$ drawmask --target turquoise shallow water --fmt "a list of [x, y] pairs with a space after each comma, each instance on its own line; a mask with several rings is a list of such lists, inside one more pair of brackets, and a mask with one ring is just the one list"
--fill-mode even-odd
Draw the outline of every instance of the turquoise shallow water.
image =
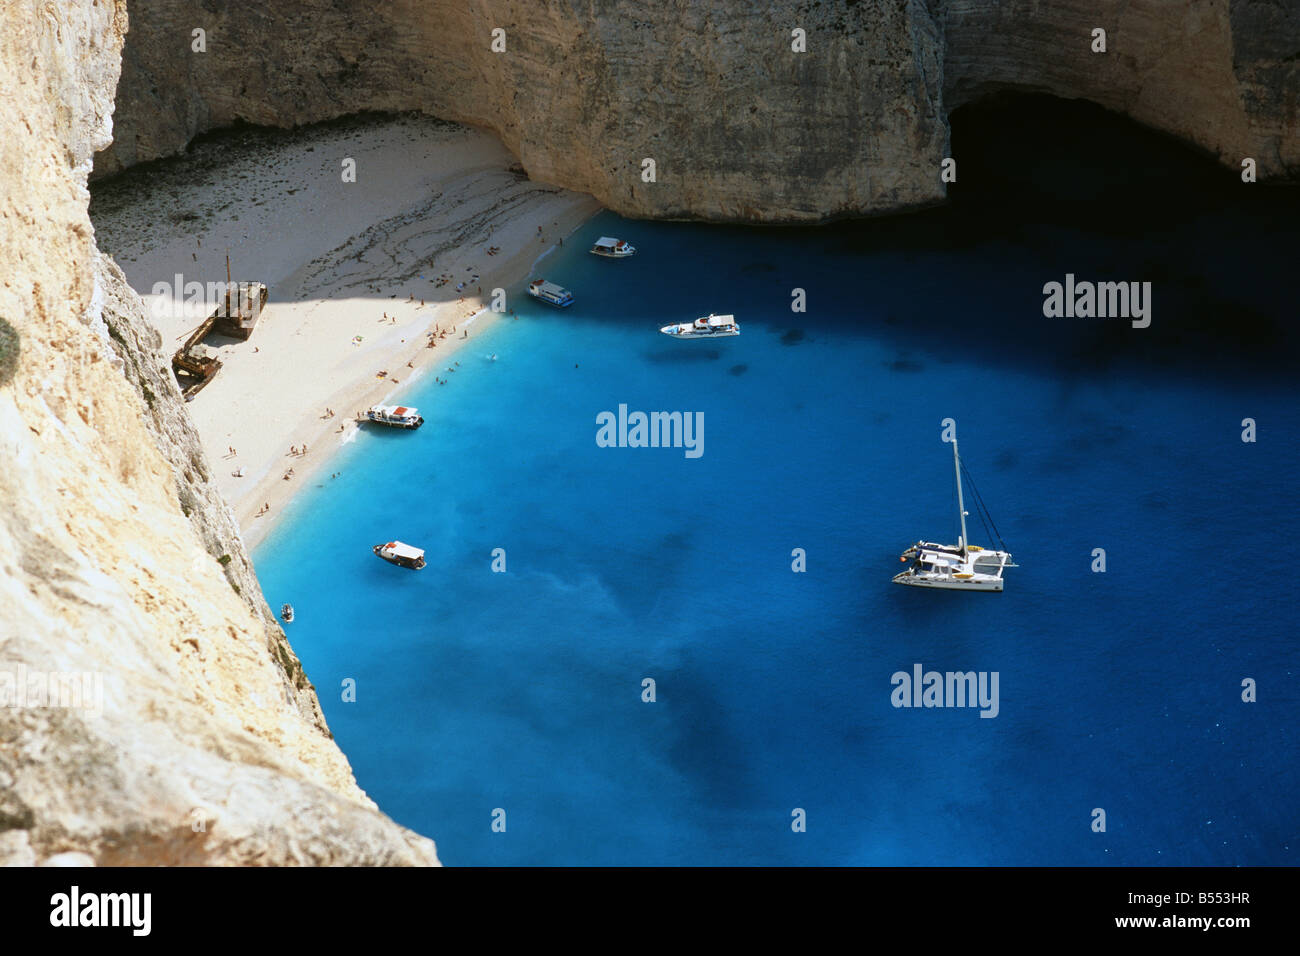
[[[290, 635], [362, 787], [397, 821], [435, 838], [446, 864], [1295, 864], [1297, 829], [1295, 583], [1275, 547], [1296, 538], [1297, 390], [1284, 280], [1285, 246], [1244, 255], [1233, 237], [1264, 229], [1248, 210], [1095, 228], [1070, 210], [1002, 212], [1007, 229], [975, 232], [961, 209], [805, 230], [757, 230], [597, 217], [539, 272], [575, 291], [577, 304], [562, 313], [511, 295], [520, 319], [498, 323], [464, 351], [447, 387], [422, 379], [403, 400], [419, 405], [428, 422], [418, 433], [365, 433], [337, 459], [340, 477], [303, 493], [254, 557], [269, 602], [296, 604]], [[956, 418], [964, 458], [1020, 566], [1001, 595], [957, 595], [895, 587], [898, 552], [919, 537], [954, 540], [951, 450], [939, 441], [942, 418]], [[1155, 280], [1154, 325], [1042, 317], [1042, 283], [1066, 275]], [[894, 709], [890, 676], [919, 662], [936, 670], [998, 671], [1001, 712], [991, 720], [970, 709]], [[596, 446], [596, 415], [619, 407], [704, 413], [704, 453]], [[654, 330], [711, 311], [735, 311], [740, 338], [675, 343]], [[430, 567], [415, 574], [376, 561], [369, 546], [395, 536], [427, 548]], [[583, 251], [600, 234], [629, 238], [642, 252], [627, 262], [596, 259]], [[807, 290], [808, 314], [790, 312], [791, 288]], [[1258, 420], [1259, 441], [1240, 441], [1242, 418]], [[1240, 701], [1244, 677], [1259, 682], [1259, 702]], [[806, 549], [807, 572], [791, 572], [791, 549]], [[1107, 573], [1089, 570], [1095, 547], [1107, 550]], [[491, 572], [492, 549], [505, 548], [507, 572]], [[807, 832], [791, 832], [793, 809], [806, 810]], [[1089, 829], [1096, 807], [1107, 811], [1107, 832]], [[642, 679], [656, 681], [657, 701], [642, 702]], [[356, 702], [340, 699], [343, 680], [356, 680]], [[492, 832], [495, 809], [505, 809], [506, 832]]]

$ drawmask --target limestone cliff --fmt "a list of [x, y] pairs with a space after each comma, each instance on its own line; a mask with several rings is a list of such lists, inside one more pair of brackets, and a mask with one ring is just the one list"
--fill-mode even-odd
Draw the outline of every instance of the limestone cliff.
[[[198, 132], [239, 121], [288, 126], [364, 110], [416, 110], [495, 130], [533, 178], [587, 192], [611, 208], [637, 215], [759, 220], [807, 220], [935, 202], [943, 196], [937, 173], [947, 139], [940, 103], [942, 37], [923, 3], [838, 4], [609, 0], [588, 3], [491, 0], [336, 4], [327, 0], [278, 0], [258, 7], [140, 0], [131, 3], [132, 26], [124, 57], [117, 142], [98, 160], [105, 171], [179, 151]], [[794, 28], [807, 31], [807, 53], [792, 52]], [[657, 182], [642, 182], [642, 161], [655, 160]], [[207, 53], [193, 52], [191, 34], [203, 28]], [[491, 50], [494, 29], [504, 30], [504, 53]]]
[[[97, 149], [102, 172], [178, 152], [198, 133], [240, 121], [287, 126], [368, 110], [417, 110], [494, 129], [533, 177], [583, 191], [630, 215], [788, 221], [887, 211], [939, 201], [951, 109], [1007, 88], [1088, 98], [1207, 149], [1230, 168], [1252, 155], [1265, 178], [1297, 175], [1300, 17], [1295, 5], [1261, 0], [728, 0], [390, 0], [386, 2], [133, 0], [125, 54], [126, 0], [8, 0], [0, 32], [5, 91], [0, 103], [0, 549], [0, 863], [436, 863], [433, 845], [376, 812], [326, 731], [315, 694], [270, 614], [137, 297], [95, 245], [85, 184]], [[76, 694], [52, 707], [49, 683], [59, 675], [77, 676]], [[1090, 52], [1092, 28], [1107, 29], [1108, 53]], [[640, 178], [643, 158], [656, 160], [657, 182]], [[806, 31], [807, 53], [792, 51], [793, 29]], [[495, 29], [504, 30], [505, 51], [491, 49]]]
[[[1296, 112], [1300, 88], [1300, 5], [1262, 0], [1134, 0], [1091, 2], [1080, 0], [953, 0], [945, 5], [945, 103], [950, 110], [991, 91], [1026, 90], [1089, 100], [1206, 149], [1228, 166], [1239, 170], [1242, 158], [1255, 157], [1262, 177], [1300, 177], [1300, 131]], [[1091, 30], [1105, 29], [1106, 53], [1093, 53]]]
[[[1300, 87], [1300, 8], [1265, 0], [755, 0], [703, 3], [692, 0], [404, 0], [339, 4], [333, 0], [271, 0], [262, 4], [215, 4], [201, 0], [131, 0], [114, 144], [96, 161], [103, 172], [177, 152], [198, 133], [240, 121], [285, 127], [363, 110], [416, 110], [496, 130], [533, 178], [590, 193], [614, 210], [635, 216], [788, 221], [882, 212], [939, 201], [944, 194], [937, 170], [948, 146], [947, 115], [957, 106], [998, 90], [1027, 90], [1092, 100], [1205, 148], [1231, 168], [1254, 156], [1262, 177], [1295, 176], [1300, 169], [1296, 108]], [[1092, 29], [1106, 29], [1107, 52], [1092, 52]], [[644, 158], [657, 162], [657, 183], [641, 181]], [[793, 52], [795, 28], [805, 31], [807, 52]], [[504, 52], [492, 50], [493, 30], [504, 30]], [[202, 30], [206, 52], [195, 52], [195, 30]]]
[[63, 4], [21, 0], [8, 4], [0, 33], [0, 63], [9, 82], [0, 110], [7, 135], [0, 138], [0, 478], [0, 863], [204, 863], [435, 864], [434, 844], [392, 823], [357, 788], [346, 760], [328, 735], [315, 694], [262, 599], [235, 527], [209, 480], [209, 470], [138, 298], [95, 247], [85, 183], [93, 152], [110, 142], [112, 100], [126, 20], [124, 4], [104, 1]]

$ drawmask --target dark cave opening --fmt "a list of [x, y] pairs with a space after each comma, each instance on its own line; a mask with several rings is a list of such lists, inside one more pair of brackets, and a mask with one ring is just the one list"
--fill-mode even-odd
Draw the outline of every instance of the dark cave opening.
[[[954, 343], [997, 361], [1049, 364], [1072, 373], [1098, 374], [1126, 361], [1161, 374], [1293, 373], [1299, 349], [1292, 322], [1294, 292], [1290, 281], [1300, 220], [1300, 184], [1241, 181], [1241, 172], [1194, 147], [1091, 103], [1039, 94], [1003, 92], [959, 108], [951, 115], [951, 153], [958, 166], [945, 204], [912, 213], [823, 226], [836, 242], [868, 255], [901, 250], [984, 262], [988, 288], [962, 287], [941, 274], [934, 281], [950, 300], [960, 303], [964, 294], [986, 314], [998, 313], [993, 327], [965, 323], [960, 307], [936, 322], [935, 349], [941, 352]], [[1063, 280], [1068, 273], [1083, 279], [1151, 282], [1158, 314], [1149, 329], [1132, 329], [1126, 321], [1045, 318], [1042, 284]], [[886, 325], [915, 325], [923, 315], [892, 314]]]
[[948, 193], [952, 203], [987, 207], [995, 204], [1018, 219], [1031, 221], [1037, 216], [1075, 212], [1081, 221], [1096, 220], [1103, 209], [1118, 231], [1139, 226], [1144, 216], [1179, 222], [1216, 209], [1234, 207], [1253, 213], [1300, 210], [1295, 184], [1243, 183], [1240, 169], [1223, 164], [1204, 150], [1086, 101], [1064, 99], [1043, 94], [1002, 92], [956, 109], [950, 116], [951, 152], [958, 160], [960, 174]]

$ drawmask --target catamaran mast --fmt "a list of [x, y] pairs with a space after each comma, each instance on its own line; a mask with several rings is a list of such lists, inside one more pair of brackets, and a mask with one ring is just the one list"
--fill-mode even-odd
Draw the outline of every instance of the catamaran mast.
[[957, 441], [954, 434], [953, 440], [954, 450], [954, 464], [956, 475], [959, 512], [961, 528], [961, 537], [958, 545], [964, 555], [967, 551], [968, 544], [963, 495]]

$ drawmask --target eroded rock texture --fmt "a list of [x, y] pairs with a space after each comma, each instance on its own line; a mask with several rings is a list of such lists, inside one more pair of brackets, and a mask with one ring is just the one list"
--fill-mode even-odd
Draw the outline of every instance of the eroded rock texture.
[[350, 768], [325, 727], [315, 694], [262, 598], [234, 523], [209, 478], [210, 471], [153, 331], [116, 265], [96, 251], [85, 183], [93, 152], [109, 143], [111, 106], [126, 19], [124, 5], [101, 0], [64, 4], [19, 0], [8, 5], [0, 29], [0, 64], [9, 82], [0, 108], [0, 303], [0, 863], [34, 864], [52, 860], [109, 864], [245, 863], [435, 864], [434, 844], [385, 818], [356, 786]]
[[[1011, 89], [1087, 98], [1205, 148], [1230, 168], [1253, 156], [1264, 178], [1295, 175], [1300, 166], [1297, 120], [1300, 9], [1271, 0], [728, 0], [724, 2], [613, 0], [229, 0], [132, 0], [129, 41], [125, 0], [9, 0], [0, 30], [5, 96], [0, 98], [0, 553], [0, 732], [0, 863], [436, 863], [433, 844], [388, 821], [363, 795], [324, 726], [315, 694], [269, 612], [138, 299], [95, 245], [84, 184], [96, 151], [101, 172], [176, 153], [198, 133], [240, 121], [285, 127], [366, 110], [417, 110], [494, 129], [534, 178], [585, 191], [624, 214], [781, 222], [887, 211], [940, 201], [939, 161], [948, 153], [948, 112], [985, 94]], [[80, 677], [81, 706], [47, 706], [39, 675]], [[1091, 53], [1092, 28], [1107, 30], [1108, 53]], [[656, 160], [657, 183], [641, 180], [643, 158]], [[807, 53], [792, 52], [793, 29], [806, 31]], [[505, 53], [490, 48], [495, 28], [505, 30]], [[202, 29], [207, 52], [195, 52], [194, 31]]]
[[[494, 129], [534, 178], [588, 193], [625, 215], [769, 221], [810, 221], [924, 205], [943, 198], [938, 165], [947, 152], [949, 111], [988, 92], [1022, 90], [1090, 99], [1204, 148], [1231, 167], [1252, 156], [1264, 177], [1295, 175], [1300, 166], [1296, 105], [1300, 84], [1300, 7], [1264, 0], [747, 0], [712, 4], [690, 0], [399, 0], [395, 1], [273, 0], [258, 5], [185, 0], [130, 0], [131, 20], [118, 96], [117, 141], [98, 161], [103, 171], [174, 153], [200, 132], [238, 122], [288, 126], [365, 110], [415, 110]], [[1092, 53], [1092, 29], [1107, 30], [1107, 53]], [[642, 182], [642, 159], [656, 160], [657, 183]], [[807, 53], [792, 52], [796, 27], [806, 32]], [[505, 52], [492, 52], [492, 30], [505, 30]], [[204, 29], [207, 52], [192, 51], [195, 29]]]

